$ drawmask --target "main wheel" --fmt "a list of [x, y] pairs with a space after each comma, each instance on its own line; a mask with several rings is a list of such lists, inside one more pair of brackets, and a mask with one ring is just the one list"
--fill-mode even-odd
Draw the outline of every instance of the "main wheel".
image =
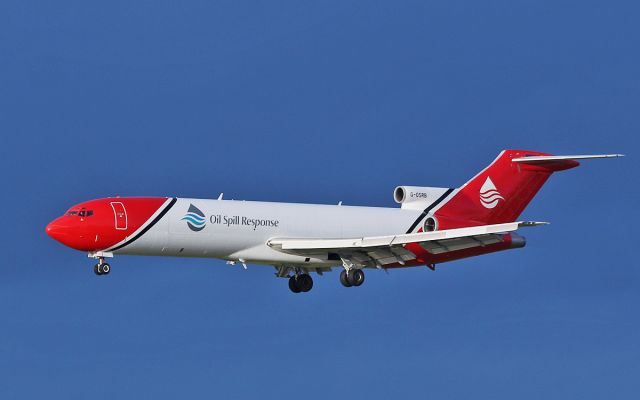
[[346, 270], [342, 270], [340, 274], [340, 281], [343, 286], [347, 287], [351, 287], [352, 285], [349, 281]]
[[289, 288], [293, 293], [300, 293], [301, 291], [301, 289], [298, 283], [297, 278], [295, 275], [289, 278], [289, 284], [288, 282]]
[[313, 281], [312, 277], [308, 274], [302, 274], [297, 277], [297, 282], [298, 286], [302, 292], [307, 292], [311, 290], [313, 286]]
[[365, 276], [363, 271], [358, 269], [354, 269], [349, 271], [347, 275], [347, 279], [351, 285], [356, 287], [362, 285], [363, 281], [364, 283]]

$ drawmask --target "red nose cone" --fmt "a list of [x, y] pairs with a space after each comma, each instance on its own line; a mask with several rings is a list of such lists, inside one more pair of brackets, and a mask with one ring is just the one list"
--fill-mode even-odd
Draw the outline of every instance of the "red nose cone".
[[74, 218], [70, 219], [63, 216], [53, 221], [46, 226], [46, 233], [52, 238], [66, 246], [70, 247], [74, 249], [84, 251], [88, 249], [87, 237], [88, 237], [86, 233]]
[[64, 237], [66, 236], [64, 232], [65, 231], [64, 227], [60, 224], [58, 220], [54, 220], [46, 226], [46, 233], [52, 238], [62, 243], [64, 243]]

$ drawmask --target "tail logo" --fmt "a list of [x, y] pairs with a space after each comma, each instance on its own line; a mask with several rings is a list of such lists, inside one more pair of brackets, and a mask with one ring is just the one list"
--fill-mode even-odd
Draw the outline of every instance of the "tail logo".
[[190, 204], [188, 211], [182, 219], [186, 221], [189, 228], [193, 231], [201, 231], [206, 226], [206, 221], [204, 213], [192, 204]]
[[496, 188], [490, 177], [487, 177], [486, 181], [485, 181], [480, 190], [479, 197], [480, 195], [480, 201], [483, 206], [488, 209], [491, 209], [497, 206], [498, 202], [501, 200], [505, 200], [500, 193]]

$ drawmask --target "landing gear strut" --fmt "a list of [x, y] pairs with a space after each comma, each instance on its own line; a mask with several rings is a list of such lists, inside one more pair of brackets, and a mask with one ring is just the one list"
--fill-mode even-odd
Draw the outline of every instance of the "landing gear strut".
[[111, 269], [109, 264], [105, 262], [103, 257], [100, 257], [98, 262], [94, 267], [94, 273], [97, 275], [105, 275], [109, 274]]
[[364, 282], [365, 276], [363, 271], [359, 269], [351, 269], [347, 270], [342, 270], [340, 274], [340, 281], [343, 286], [348, 287], [355, 287], [360, 286]]
[[289, 279], [289, 286], [290, 290], [294, 293], [307, 292], [311, 290], [313, 286], [313, 280], [311, 276], [306, 273], [301, 274], [292, 275]]

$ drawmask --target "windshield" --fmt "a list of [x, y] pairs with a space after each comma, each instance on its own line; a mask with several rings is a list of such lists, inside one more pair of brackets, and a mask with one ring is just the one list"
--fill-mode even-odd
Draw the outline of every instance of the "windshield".
[[65, 216], [73, 216], [88, 217], [93, 215], [94, 213], [94, 211], [92, 210], [88, 210], [83, 209], [79, 210], [69, 210], [66, 214], [65, 212]]

